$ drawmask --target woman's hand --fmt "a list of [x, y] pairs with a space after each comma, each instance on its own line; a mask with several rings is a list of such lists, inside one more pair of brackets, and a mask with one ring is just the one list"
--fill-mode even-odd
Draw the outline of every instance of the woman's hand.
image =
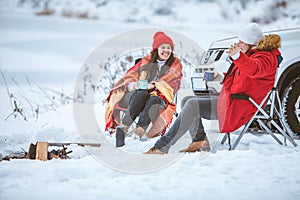
[[216, 72], [214, 74], [214, 81], [218, 81], [223, 79], [224, 78], [223, 74]]
[[130, 82], [127, 84], [127, 88], [129, 92], [130, 91], [138, 89], [138, 87], [137, 82]]
[[154, 83], [149, 83], [147, 87], [148, 90], [151, 90], [155, 88], [155, 87]]
[[226, 50], [226, 52], [229, 56], [233, 56], [234, 55], [240, 51], [240, 47], [239, 47], [238, 43], [233, 43], [235, 44], [231, 45], [231, 47]]

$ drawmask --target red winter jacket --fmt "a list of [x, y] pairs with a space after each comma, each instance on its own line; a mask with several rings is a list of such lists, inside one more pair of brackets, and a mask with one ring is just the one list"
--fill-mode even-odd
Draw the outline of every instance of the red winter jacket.
[[251, 50], [244, 54], [241, 52], [240, 56], [237, 60], [233, 60], [233, 67], [230, 73], [226, 77], [219, 97], [217, 111], [218, 109], [218, 116], [220, 132], [225, 133], [234, 131], [249, 121], [256, 111], [256, 107], [247, 100], [236, 99], [232, 99], [231, 94], [245, 94], [251, 97], [256, 103], [260, 104], [263, 99], [272, 88], [274, 85], [275, 78], [278, 61], [277, 56], [281, 54], [277, 48], [270, 51], [265, 51]]

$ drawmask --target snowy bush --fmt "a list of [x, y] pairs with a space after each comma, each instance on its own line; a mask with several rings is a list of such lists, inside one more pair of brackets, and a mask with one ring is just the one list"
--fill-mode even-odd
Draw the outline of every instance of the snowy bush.
[[[135, 23], [169, 23], [170, 21], [179, 20], [183, 23], [185, 23], [187, 17], [195, 17], [202, 18], [205, 11], [203, 5], [212, 4], [219, 6], [219, 13], [212, 13], [213, 17], [221, 21], [228, 20], [235, 22], [241, 21], [256, 22], [264, 24], [268, 24], [280, 20], [288, 19], [291, 20], [297, 20], [299, 17], [299, 13], [297, 9], [300, 3], [296, 0], [216, 0], [211, 1], [203, 0], [182, 0], [178, 1], [160, 0], [149, 1], [137, 0], [130, 0], [126, 1], [118, 0], [111, 1], [105, 0], [88, 0], [84, 1], [80, 0], [13, 0], [18, 7], [18, 10], [31, 8], [34, 13], [38, 15], [53, 15], [72, 18], [113, 21]], [[187, 13], [191, 16], [186, 16], [185, 6], [189, 4], [189, 5], [197, 10], [197, 13]], [[2, 2], [3, 6], [6, 1], [12, 4], [11, 1], [7, 0]]]
[[298, 2], [299, 6], [299, 2], [296, 0], [275, 0], [271, 1], [263, 0], [241, 0], [237, 1], [233, 0], [219, 0], [219, 4], [221, 8], [221, 16], [226, 20], [236, 21], [243, 20], [241, 21], [256, 22], [262, 24], [274, 23], [275, 21], [287, 19], [294, 19], [299, 18], [299, 11], [295, 8]]

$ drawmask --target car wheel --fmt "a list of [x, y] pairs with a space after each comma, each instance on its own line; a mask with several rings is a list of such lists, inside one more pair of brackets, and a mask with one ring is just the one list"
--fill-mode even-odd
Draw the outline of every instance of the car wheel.
[[283, 94], [282, 105], [283, 106], [284, 120], [285, 121], [287, 126], [293, 131], [298, 138], [300, 137], [300, 78], [297, 78], [294, 80], [288, 85]]

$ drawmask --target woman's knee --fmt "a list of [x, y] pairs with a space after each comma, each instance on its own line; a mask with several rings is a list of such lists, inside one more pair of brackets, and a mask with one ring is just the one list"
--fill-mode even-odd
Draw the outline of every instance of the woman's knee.
[[157, 104], [161, 104], [161, 99], [157, 96], [152, 96], [148, 99], [147, 104], [152, 105]]
[[181, 108], [183, 108], [187, 101], [192, 98], [195, 98], [195, 96], [188, 96], [184, 97], [181, 101]]
[[191, 98], [189, 99], [188, 99], [186, 103], [187, 105], [191, 105], [195, 106], [199, 104], [199, 99], [197, 98]]
[[199, 113], [200, 112], [199, 101], [197, 98], [191, 98], [189, 99], [188, 99], [183, 107], [183, 109], [188, 110], [190, 113], [195, 112]]

